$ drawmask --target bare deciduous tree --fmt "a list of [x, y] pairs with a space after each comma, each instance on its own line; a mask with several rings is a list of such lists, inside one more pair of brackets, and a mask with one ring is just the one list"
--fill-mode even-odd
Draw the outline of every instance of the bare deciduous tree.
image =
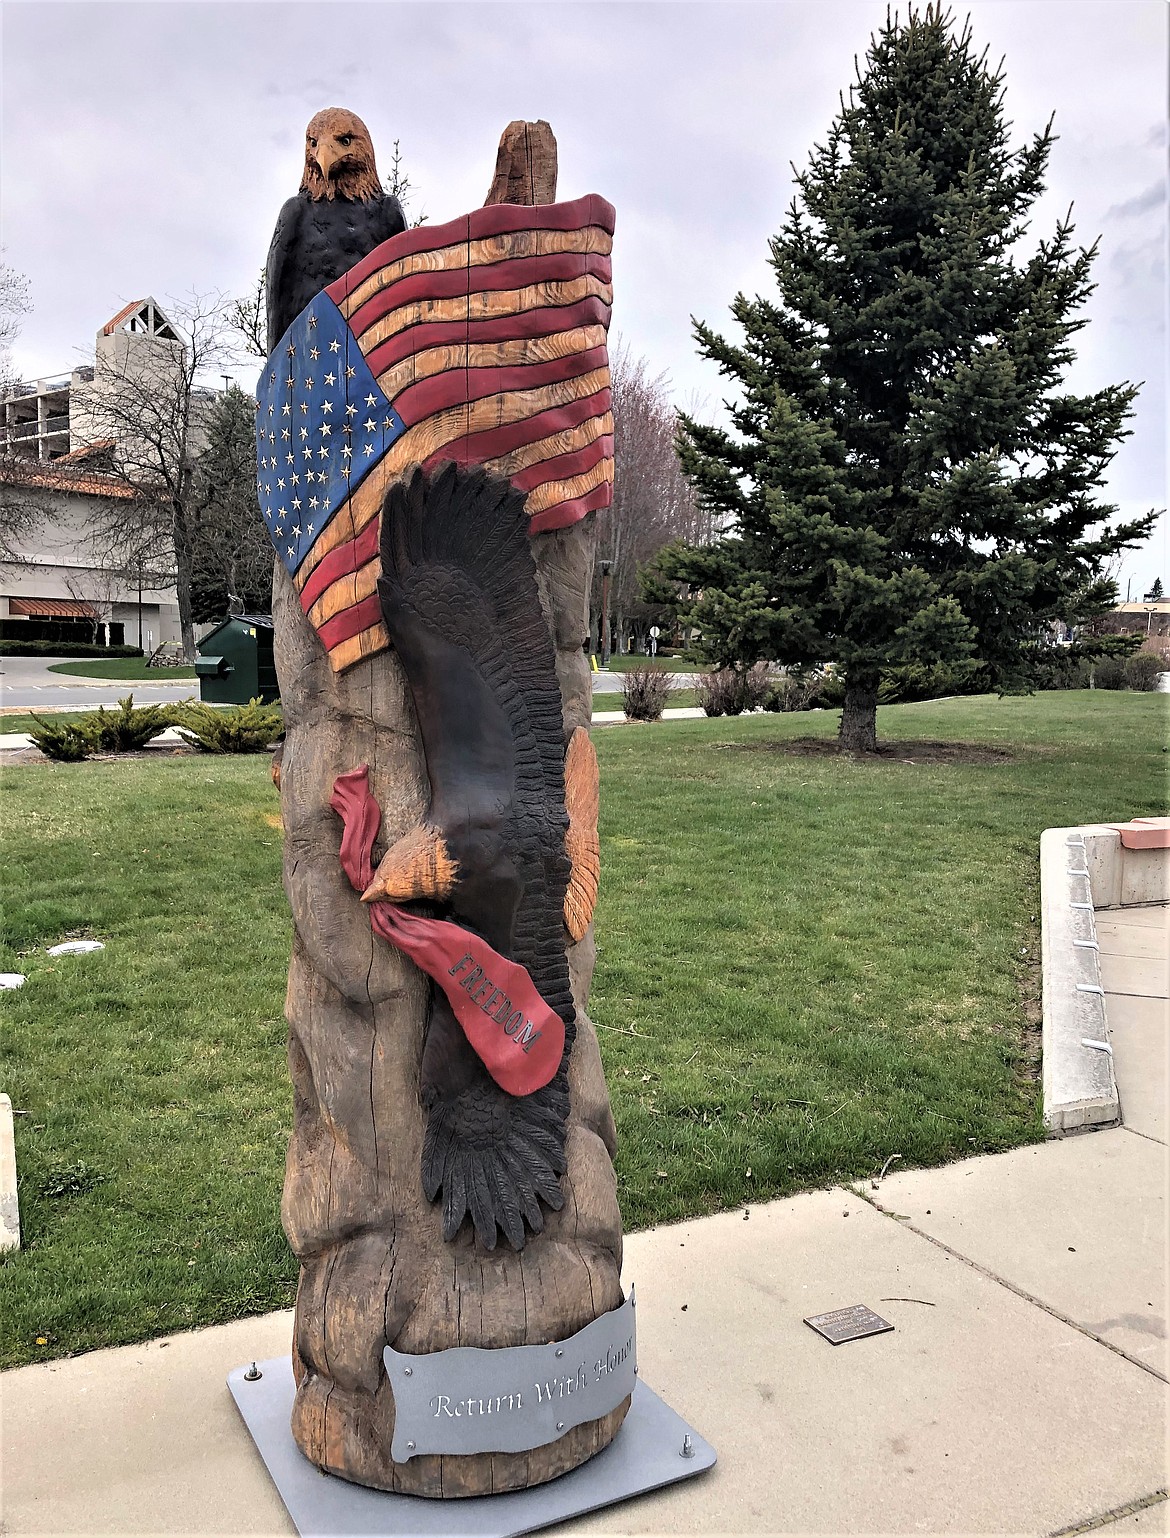
[[602, 593], [602, 562], [609, 562], [609, 604], [611, 625], [617, 635], [619, 649], [626, 649], [632, 635], [641, 640], [660, 612], [640, 598], [637, 569], [668, 542], [678, 539], [689, 541], [708, 537], [706, 518], [682, 474], [675, 447], [677, 421], [666, 374], [651, 375], [648, 359], [634, 356], [627, 344], [619, 340], [610, 354], [615, 438], [615, 476], [613, 504], [598, 514], [599, 537], [591, 600], [591, 632], [597, 637], [601, 623]]
[[93, 543], [113, 561], [124, 560], [128, 552], [147, 551], [151, 565], [162, 565], [165, 550], [172, 551], [184, 656], [191, 660], [195, 650], [192, 580], [203, 504], [195, 463], [204, 446], [205, 421], [216, 393], [198, 382], [235, 357], [236, 345], [230, 336], [230, 302], [222, 295], [193, 293], [185, 300], [168, 302], [167, 315], [178, 341], [151, 338], [151, 347], [99, 349], [90, 401], [90, 439], [111, 440], [112, 477], [135, 492], [135, 497], [107, 502], [94, 519]]
[[11, 349], [21, 329], [20, 318], [31, 311], [28, 280], [0, 258], [0, 389], [8, 388], [16, 382], [11, 356]]

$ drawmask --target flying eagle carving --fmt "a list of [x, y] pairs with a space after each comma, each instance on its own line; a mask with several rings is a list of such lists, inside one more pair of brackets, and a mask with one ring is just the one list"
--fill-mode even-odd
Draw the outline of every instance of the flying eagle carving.
[[331, 804], [343, 821], [340, 859], [379, 936], [404, 951], [433, 981], [417, 1089], [427, 1118], [420, 1170], [426, 1198], [441, 1202], [443, 1237], [452, 1241], [469, 1218], [480, 1246], [493, 1250], [501, 1234], [518, 1251], [562, 1203], [570, 1104], [568, 1076], [577, 1020], [565, 948], [586, 935], [598, 896], [597, 761], [586, 729], [566, 735], [556, 656], [538, 586], [531, 536], [568, 527], [610, 501], [613, 436], [607, 350], [613, 208], [594, 195], [567, 204], [485, 207], [455, 222], [407, 234], [399, 202], [381, 191], [367, 129], [352, 113], [327, 108], [309, 123], [301, 191], [282, 208], [267, 265], [270, 357], [258, 392], [257, 431], [260, 508], [303, 607], [337, 670], [394, 652], [412, 696], [431, 794], [421, 822], [373, 856], [381, 819], [364, 764], [336, 777]]
[[304, 169], [299, 191], [281, 209], [267, 259], [266, 276], [268, 348], [270, 353], [287, 329], [316, 295], [386, 240], [407, 228], [400, 201], [381, 187], [370, 134], [362, 120], [347, 109], [331, 107], [316, 113], [306, 128]]

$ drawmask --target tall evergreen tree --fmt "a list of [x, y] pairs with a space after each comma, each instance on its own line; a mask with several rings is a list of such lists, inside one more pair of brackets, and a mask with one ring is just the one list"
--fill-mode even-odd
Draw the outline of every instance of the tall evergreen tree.
[[1030, 210], [1041, 193], [1054, 136], [1051, 123], [1020, 150], [1009, 147], [1003, 79], [939, 5], [887, 16], [823, 145], [815, 148], [771, 253], [779, 299], [736, 297], [731, 311], [746, 336], [740, 346], [695, 323], [700, 352], [737, 385], [729, 432], [682, 416], [679, 449], [687, 475], [727, 536], [703, 547], [672, 546], [659, 557], [646, 578], [648, 597], [671, 601], [680, 620], [701, 630], [701, 652], [719, 664], [836, 662], [846, 679], [841, 741], [849, 750], [874, 750], [877, 688], [882, 669], [912, 662], [979, 661], [999, 688], [1023, 683], [1051, 620], [1081, 622], [1115, 603], [1115, 586], [1102, 572], [1107, 557], [1145, 537], [1155, 515], [1106, 528], [1116, 510], [1096, 497], [1138, 392], [1128, 382], [1081, 396], [1061, 392], [1097, 246], [1076, 248], [1069, 216], [1030, 254], [1020, 252]]
[[206, 441], [196, 461], [193, 500], [196, 512], [191, 589], [194, 617], [201, 621], [221, 620], [230, 612], [266, 612], [270, 611], [274, 552], [257, 501], [255, 430], [255, 401], [233, 384], [217, 397], [205, 421]]

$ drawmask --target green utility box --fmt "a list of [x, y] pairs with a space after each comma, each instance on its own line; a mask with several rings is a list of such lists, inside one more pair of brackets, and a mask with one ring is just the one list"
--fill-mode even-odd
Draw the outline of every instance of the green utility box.
[[195, 669], [199, 682], [201, 702], [243, 704], [258, 696], [266, 704], [279, 700], [279, 691], [273, 653], [273, 622], [270, 615], [240, 615], [229, 618], [198, 642]]

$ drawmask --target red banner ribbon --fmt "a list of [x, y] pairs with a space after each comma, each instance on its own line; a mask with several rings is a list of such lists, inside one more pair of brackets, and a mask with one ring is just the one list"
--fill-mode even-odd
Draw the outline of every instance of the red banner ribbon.
[[[478, 936], [454, 923], [415, 915], [390, 902], [380, 900], [368, 904], [373, 931], [405, 953], [442, 988], [466, 1037], [494, 1080], [507, 1094], [527, 1095], [547, 1084], [556, 1072], [564, 1052], [564, 1024], [539, 993], [525, 967], [502, 956]], [[381, 823], [381, 810], [369, 787], [367, 765], [336, 777], [330, 804], [343, 820], [340, 860], [346, 875], [358, 893], [366, 891], [373, 877], [372, 849]]]

